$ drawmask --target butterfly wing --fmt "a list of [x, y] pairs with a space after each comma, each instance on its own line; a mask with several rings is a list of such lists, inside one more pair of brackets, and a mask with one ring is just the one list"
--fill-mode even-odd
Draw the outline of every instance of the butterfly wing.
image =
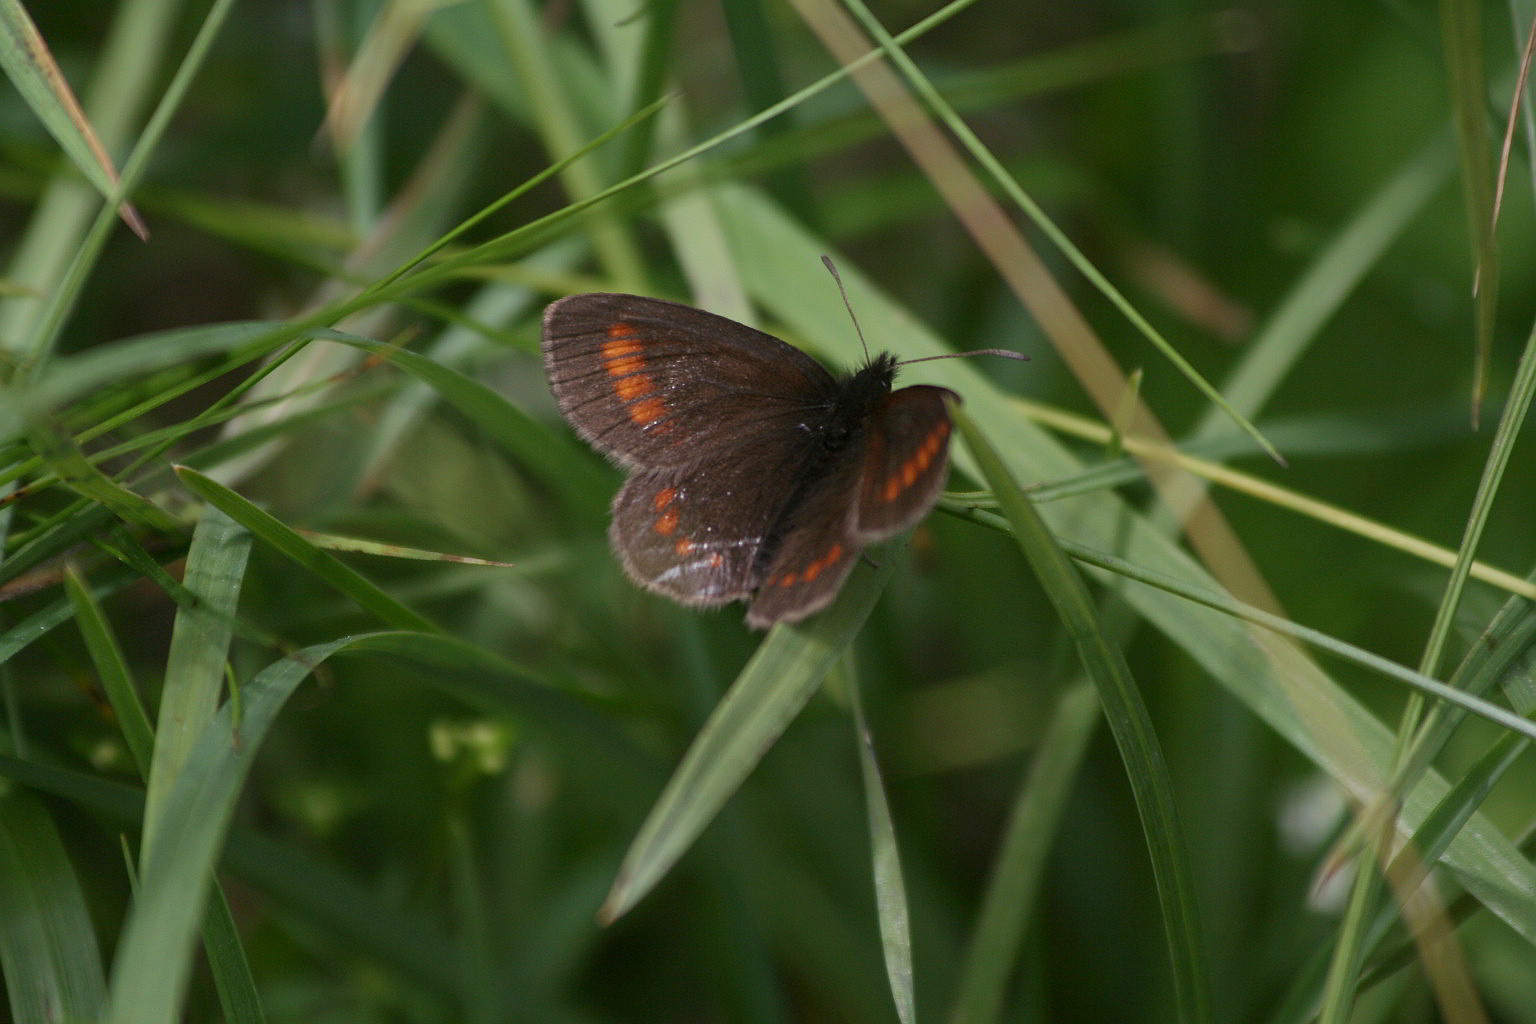
[[854, 532], [862, 543], [869, 543], [895, 535], [916, 524], [932, 508], [946, 478], [948, 444], [952, 426], [945, 401], [958, 402], [958, 395], [941, 387], [918, 385], [893, 391], [876, 408], [867, 429]]
[[746, 457], [705, 461], [693, 467], [637, 470], [626, 482], [613, 502], [610, 540], [627, 573], [638, 584], [685, 604], [711, 606], [747, 597], [757, 588], [763, 574], [762, 554], [794, 489], [806, 456], [793, 435], [769, 438], [761, 438]]
[[775, 531], [772, 548], [747, 612], [746, 623], [753, 628], [766, 628], [778, 622], [797, 622], [829, 605], [850, 572], [864, 543], [854, 535], [853, 525], [861, 466], [858, 451], [851, 451], [821, 477], [803, 487], [794, 506], [786, 511]]
[[893, 392], [876, 404], [859, 442], [822, 477], [805, 488], [778, 528], [780, 535], [748, 610], [747, 624], [759, 629], [781, 622], [796, 622], [824, 608], [837, 594], [864, 546], [906, 530], [928, 513], [944, 482], [951, 422], [944, 402], [957, 398], [945, 388], [918, 385]]
[[802, 432], [808, 407], [824, 406], [836, 392], [832, 376], [809, 356], [776, 338], [726, 318], [675, 303], [632, 295], [588, 292], [551, 303], [545, 314], [542, 345], [547, 373], [556, 402], [576, 431], [597, 449], [628, 468], [657, 469], [685, 467], [748, 447], [761, 436]]

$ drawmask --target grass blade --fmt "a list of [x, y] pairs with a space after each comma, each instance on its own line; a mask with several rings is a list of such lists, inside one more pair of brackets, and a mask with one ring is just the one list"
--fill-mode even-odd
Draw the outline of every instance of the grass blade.
[[1084, 581], [987, 441], [962, 408], [952, 410], [957, 425], [1028, 559], [1077, 647], [1088, 675], [1097, 688], [1107, 721], [1119, 747], [1141, 815], [1163, 913], [1180, 1019], [1191, 1023], [1209, 1021], [1208, 956], [1201, 934], [1188, 858], [1161, 749], [1124, 657], [1103, 629]]
[[84, 896], [52, 819], [32, 795], [13, 790], [0, 797], [0, 966], [3, 970], [12, 1018], [18, 1024], [96, 1020], [104, 1004], [105, 984], [100, 953]]
[[249, 529], [251, 533], [302, 566], [387, 624], [398, 629], [436, 632], [437, 628], [426, 619], [402, 604], [325, 550], [313, 544], [302, 535], [233, 491], [189, 467], [176, 467], [179, 478], [212, 506]]
[[904, 1024], [914, 1024], [916, 1017], [913, 977], [911, 914], [901, 865], [896, 833], [868, 722], [864, 713], [858, 685], [855, 679], [849, 689], [868, 819], [876, 903], [887, 975], [899, 1020]]
[[1091, 738], [1102, 713], [1093, 685], [1084, 679], [1063, 693], [1014, 806], [962, 965], [958, 993], [949, 1018], [950, 1024], [990, 1024], [1000, 1019], [1009, 979], [1014, 971], [1026, 928], [1033, 917], [1049, 850]]
[[175, 1018], [192, 965], [192, 945], [203, 914], [211, 873], [220, 851], [243, 782], [275, 716], [297, 686], [319, 664], [351, 641], [346, 638], [299, 651], [271, 665], [243, 687], [242, 710], [238, 723], [228, 701], [185, 744], [184, 765], [160, 800], [158, 840], [145, 846], [138, 894], [124, 929], [112, 975], [106, 1021], [110, 1024], [167, 1024]]
[[[79, 171], [105, 198], [113, 195], [118, 178], [111, 159], [80, 106], [42, 37], [18, 0], [0, 0], [0, 66]], [[147, 237], [147, 228], [132, 206], [124, 204], [119, 212], [125, 222], [142, 238]]]
[[612, 921], [630, 909], [665, 875], [734, 792], [805, 703], [853, 639], [869, 612], [895, 562], [888, 558], [880, 569], [856, 568], [833, 606], [804, 624], [772, 630], [707, 720], [633, 841], [602, 911], [603, 919]]
[[101, 684], [111, 705], [129, 751], [142, 777], [148, 777], [152, 760], [154, 742], [152, 728], [122, 650], [99, 604], [84, 580], [72, 566], [65, 570], [65, 591]]
[[184, 587], [195, 600], [178, 608], [162, 689], [153, 758], [148, 778], [141, 867], [151, 859], [162, 829], [162, 806], [186, 770], [186, 762], [213, 715], [223, 691], [233, 621], [251, 544], [250, 535], [231, 519], [214, 509], [198, 524], [187, 558]]

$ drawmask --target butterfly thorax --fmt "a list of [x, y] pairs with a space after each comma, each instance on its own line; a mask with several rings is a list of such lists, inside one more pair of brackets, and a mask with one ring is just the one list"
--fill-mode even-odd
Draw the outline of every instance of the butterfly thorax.
[[837, 379], [835, 398], [827, 412], [820, 445], [822, 459], [833, 460], [860, 435], [878, 404], [890, 394], [898, 360], [889, 353], [881, 353], [856, 372]]

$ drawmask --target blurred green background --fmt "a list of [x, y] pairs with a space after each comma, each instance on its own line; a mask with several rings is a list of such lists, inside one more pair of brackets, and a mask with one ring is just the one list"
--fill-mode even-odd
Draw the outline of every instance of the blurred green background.
[[[1516, 373], [1533, 317], [1530, 130], [1519, 111], [1494, 244], [1479, 242], [1533, 7], [1526, 3], [970, 4], [903, 46], [985, 148], [1136, 310], [1286, 456], [1266, 458], [1022, 213], [998, 182], [983, 178], [1164, 428], [1187, 450], [1323, 506], [1218, 486], [1214, 502], [1288, 617], [1324, 634], [1321, 669], [1276, 668], [1230, 620], [1106, 573], [1090, 574], [1105, 634], [1123, 651], [1167, 765], [1137, 760], [1082, 702], [1079, 652], [1013, 540], [957, 499], [870, 561], [888, 575], [868, 620], [838, 642], [832, 676], [771, 748], [717, 768], [749, 777], [671, 872], [615, 924], [597, 920], [627, 849], [712, 709], [758, 648], [807, 659], [818, 639], [749, 633], [739, 609], [682, 610], [631, 586], [606, 547], [606, 505], [621, 476], [571, 437], [548, 397], [537, 347], [540, 311], [561, 294], [616, 289], [687, 301], [754, 322], [838, 366], [861, 357], [819, 253], [835, 256], [872, 347], [915, 358], [933, 346], [1015, 348], [1033, 361], [925, 364], [902, 378], [954, 386], [1059, 536], [1210, 588], [1230, 567], [1179, 541], [1143, 463], [1051, 414], [1109, 422], [1057, 346], [1091, 341], [1049, 331], [984, 253], [865, 97], [846, 80], [801, 95], [840, 67], [813, 29], [819, 3], [262, 2], [224, 5], [58, 0], [25, 6], [148, 222], [150, 237], [88, 228], [101, 203], [16, 90], [0, 97], [0, 422], [5, 446], [0, 567], [0, 950], [11, 1019], [362, 1021], [883, 1021], [897, 1019], [871, 863], [892, 841], [866, 814], [888, 797], [910, 922], [911, 998], [918, 1019], [958, 1021], [1304, 1021], [1536, 1021], [1530, 761], [1518, 732], [1478, 719], [1449, 723], [1420, 750], [1434, 770], [1399, 821], [1406, 836], [1437, 801], [1463, 835], [1411, 920], [1455, 927], [1450, 974], [1424, 966], [1389, 889], [1346, 911], [1356, 869], [1374, 862], [1352, 816], [1386, 780], [1410, 690], [1348, 658], [1359, 647], [1444, 680], [1471, 654], [1457, 683], [1528, 714], [1526, 595], [1476, 579], [1448, 605], [1446, 567], [1355, 530], [1346, 511], [1455, 552], [1486, 478], [1488, 516], [1476, 557], [1519, 578], [1536, 559], [1535, 473], [1516, 432], [1507, 468], [1489, 461], [1499, 420], [1531, 399]], [[1148, 846], [1188, 860], [1194, 938], [1167, 936]], [[383, 630], [320, 664], [284, 705], [255, 679], [302, 649]], [[1127, 773], [1168, 787], [1180, 817], [1173, 840], [1145, 826]], [[216, 858], [214, 910], [199, 934], [204, 883], [148, 856], [150, 826], [165, 857]], [[155, 769], [134, 761], [130, 689], [158, 733]], [[270, 513], [273, 527], [223, 506], [255, 539], [208, 510], [225, 487]], [[872, 7], [893, 33], [939, 9], [904, 1]], [[1169, 958], [1209, 984], [1202, 1011], [1176, 990]], [[862, 776], [857, 728], [868, 723], [883, 782]], [[730, 136], [655, 176], [646, 171], [725, 132]], [[794, 95], [783, 114], [735, 133], [752, 115]], [[950, 489], [983, 487], [965, 456]], [[244, 742], [242, 715], [277, 717]], [[1487, 388], [1472, 426], [1484, 342]], [[200, 490], [173, 463], [219, 481]]]

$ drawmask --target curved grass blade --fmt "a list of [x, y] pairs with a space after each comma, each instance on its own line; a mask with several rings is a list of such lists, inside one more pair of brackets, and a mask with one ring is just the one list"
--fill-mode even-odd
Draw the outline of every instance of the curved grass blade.
[[218, 509], [250, 530], [253, 535], [275, 548], [351, 599], [361, 607], [394, 628], [437, 633], [437, 626], [407, 607], [329, 553], [311, 543], [296, 531], [236, 493], [204, 475], [185, 466], [177, 466], [177, 475], [188, 487]]
[[1097, 688], [1106, 717], [1122, 755], [1142, 820], [1158, 890], [1169, 947], [1179, 1019], [1188, 1022], [1209, 1022], [1208, 956], [1200, 930], [1188, 857], [1160, 745], [1122, 653], [1102, 628], [1086, 584], [984, 436], [961, 407], [953, 405], [951, 413], [984, 478], [1014, 530], [1015, 537], [1077, 647], [1087, 673]]
[[830, 609], [801, 625], [773, 629], [721, 700], [692, 744], [630, 846], [600, 916], [610, 922], [631, 909], [670, 869], [739, 786], [806, 702], [863, 625], [894, 562], [887, 558], [879, 569], [857, 568]]
[[294, 689], [324, 660], [353, 641], [347, 638], [306, 648], [271, 665], [243, 687], [243, 709], [238, 722], [228, 701], [193, 736], [182, 766], [154, 819], [160, 823], [158, 841], [144, 850], [137, 897], [124, 928], [112, 974], [106, 1020], [110, 1024], [161, 1024], [175, 1019], [192, 966], [193, 943], [205, 907], [209, 880], [222, 846], [240, 789], [270, 725]]

